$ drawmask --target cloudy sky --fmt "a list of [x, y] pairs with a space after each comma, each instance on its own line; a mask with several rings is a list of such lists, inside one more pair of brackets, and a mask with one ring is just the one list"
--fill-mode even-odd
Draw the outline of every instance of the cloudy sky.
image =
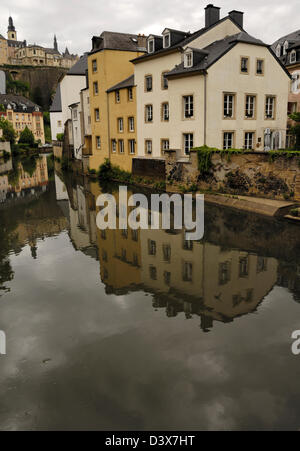
[[[12, 15], [20, 40], [27, 39], [28, 43], [38, 43], [42, 45], [50, 46], [53, 41], [53, 34], [56, 33], [61, 51], [67, 45], [70, 51], [80, 53], [90, 50], [90, 40], [93, 35], [98, 35], [104, 30], [138, 33], [160, 33], [166, 27], [171, 27], [189, 31], [196, 31], [204, 25], [204, 8], [210, 0], [153, 0], [149, 2], [142, 0], [105, 0], [1, 0], [1, 10], [0, 33], [6, 36], [8, 15]], [[271, 44], [279, 37], [294, 31], [300, 28], [299, 0], [289, 0], [288, 4], [283, 4], [282, 0], [251, 0], [217, 0], [213, 3], [221, 8], [221, 18], [234, 8], [245, 12], [245, 29], [251, 34]]]

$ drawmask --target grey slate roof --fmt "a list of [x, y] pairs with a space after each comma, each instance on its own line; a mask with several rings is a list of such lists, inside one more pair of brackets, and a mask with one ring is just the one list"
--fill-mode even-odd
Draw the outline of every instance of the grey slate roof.
[[[37, 106], [41, 111], [41, 107], [36, 104], [30, 100], [24, 97], [19, 95], [9, 94], [0, 94], [0, 104], [2, 104], [6, 107], [9, 103], [12, 106], [14, 111], [21, 112], [32, 112]], [[26, 110], [23, 109], [23, 106], [26, 106]]]
[[213, 43], [201, 50], [197, 49], [192, 49], [199, 54], [203, 53], [203, 57], [199, 63], [190, 68], [184, 68], [184, 64], [182, 63], [169, 72], [167, 76], [177, 75], [187, 73], [200, 71], [204, 71], [211, 66], [230, 50], [238, 43], [245, 43], [257, 45], [264, 46], [268, 47], [268, 45], [263, 43], [262, 41], [253, 37], [249, 35], [245, 32], [241, 32], [233, 36], [229, 36], [221, 40], [213, 42]]
[[52, 104], [50, 108], [50, 112], [62, 112], [61, 96], [61, 92], [60, 85], [59, 83], [58, 86], [52, 102]]
[[77, 63], [67, 72], [67, 75], [85, 75], [88, 68], [87, 56], [88, 56], [86, 52], [83, 56], [81, 56]]
[[279, 44], [283, 45], [285, 41], [293, 42], [300, 41], [300, 29], [296, 31], [282, 37], [275, 41], [272, 45], [273, 52], [274, 51], [275, 51], [278, 44]]
[[145, 51], [145, 47], [139, 47], [138, 40], [138, 35], [134, 34], [122, 33], [117, 32], [103, 31], [98, 39], [99, 39], [99, 43], [98, 47], [89, 53], [94, 53], [104, 49], [108, 49], [128, 51]]
[[226, 16], [210, 26], [211, 27], [204, 27], [193, 33], [188, 36], [181, 41], [167, 48], [162, 49], [152, 53], [148, 53], [132, 60], [132, 62], [136, 63], [137, 62], [142, 61], [148, 58], [152, 58], [156, 55], [160, 55], [164, 53], [169, 53], [170, 51], [178, 49], [187, 46], [188, 44], [196, 39], [205, 33], [209, 30], [214, 28], [214, 27], [227, 20], [227, 19], [231, 21], [242, 31], [244, 31], [244, 29], [229, 16]]
[[134, 75], [133, 75], [129, 77], [115, 85], [107, 90], [108, 93], [111, 92], [126, 88], [133, 87], [134, 85]]

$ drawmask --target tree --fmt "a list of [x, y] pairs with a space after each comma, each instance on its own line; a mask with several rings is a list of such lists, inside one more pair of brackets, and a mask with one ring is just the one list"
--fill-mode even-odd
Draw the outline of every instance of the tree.
[[295, 146], [297, 150], [300, 150], [300, 112], [298, 112], [290, 115], [289, 116], [292, 120], [296, 122], [296, 125], [292, 126], [290, 130], [293, 135], [295, 135], [296, 139], [296, 141]]
[[34, 136], [30, 129], [26, 126], [24, 130], [21, 132], [19, 140], [19, 144], [27, 144], [31, 146], [33, 146], [35, 142]]
[[16, 134], [14, 130], [13, 126], [10, 122], [2, 118], [1, 116], [0, 121], [0, 127], [3, 131], [3, 137], [5, 141], [9, 141], [11, 144], [12, 146], [15, 142]]

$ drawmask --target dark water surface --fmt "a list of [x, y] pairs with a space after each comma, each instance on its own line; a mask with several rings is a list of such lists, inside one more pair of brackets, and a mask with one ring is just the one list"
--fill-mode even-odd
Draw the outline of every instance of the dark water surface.
[[205, 212], [205, 236], [201, 242], [185, 242], [183, 232], [148, 230], [125, 234], [118, 230], [102, 232], [96, 228], [97, 208], [95, 202], [102, 188], [81, 178], [65, 179], [55, 174], [49, 182], [47, 174], [19, 172], [8, 180], [9, 168], [2, 168], [0, 175], [0, 329], [6, 332], [8, 353], [0, 358], [0, 429], [101, 429], [106, 430], [159, 429], [163, 430], [264, 429], [300, 429], [300, 357], [291, 353], [291, 333], [300, 328], [300, 229], [293, 224], [206, 205]]

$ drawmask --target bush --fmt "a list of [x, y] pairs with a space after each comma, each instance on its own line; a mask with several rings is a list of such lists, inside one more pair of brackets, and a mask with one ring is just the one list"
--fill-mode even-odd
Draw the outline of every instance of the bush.
[[11, 144], [12, 146], [15, 142], [16, 136], [16, 133], [14, 129], [12, 124], [8, 121], [4, 119], [1, 116], [0, 121], [0, 127], [3, 131], [3, 137], [5, 141], [9, 141]]
[[64, 133], [58, 133], [56, 137], [57, 139], [57, 141], [62, 142], [63, 142], [64, 138]]
[[295, 217], [299, 217], [299, 209], [297, 208], [295, 208], [291, 210], [290, 213], [291, 215]]
[[34, 136], [30, 129], [26, 126], [24, 130], [21, 132], [19, 140], [19, 144], [24, 144], [30, 146], [34, 146], [35, 142]]

